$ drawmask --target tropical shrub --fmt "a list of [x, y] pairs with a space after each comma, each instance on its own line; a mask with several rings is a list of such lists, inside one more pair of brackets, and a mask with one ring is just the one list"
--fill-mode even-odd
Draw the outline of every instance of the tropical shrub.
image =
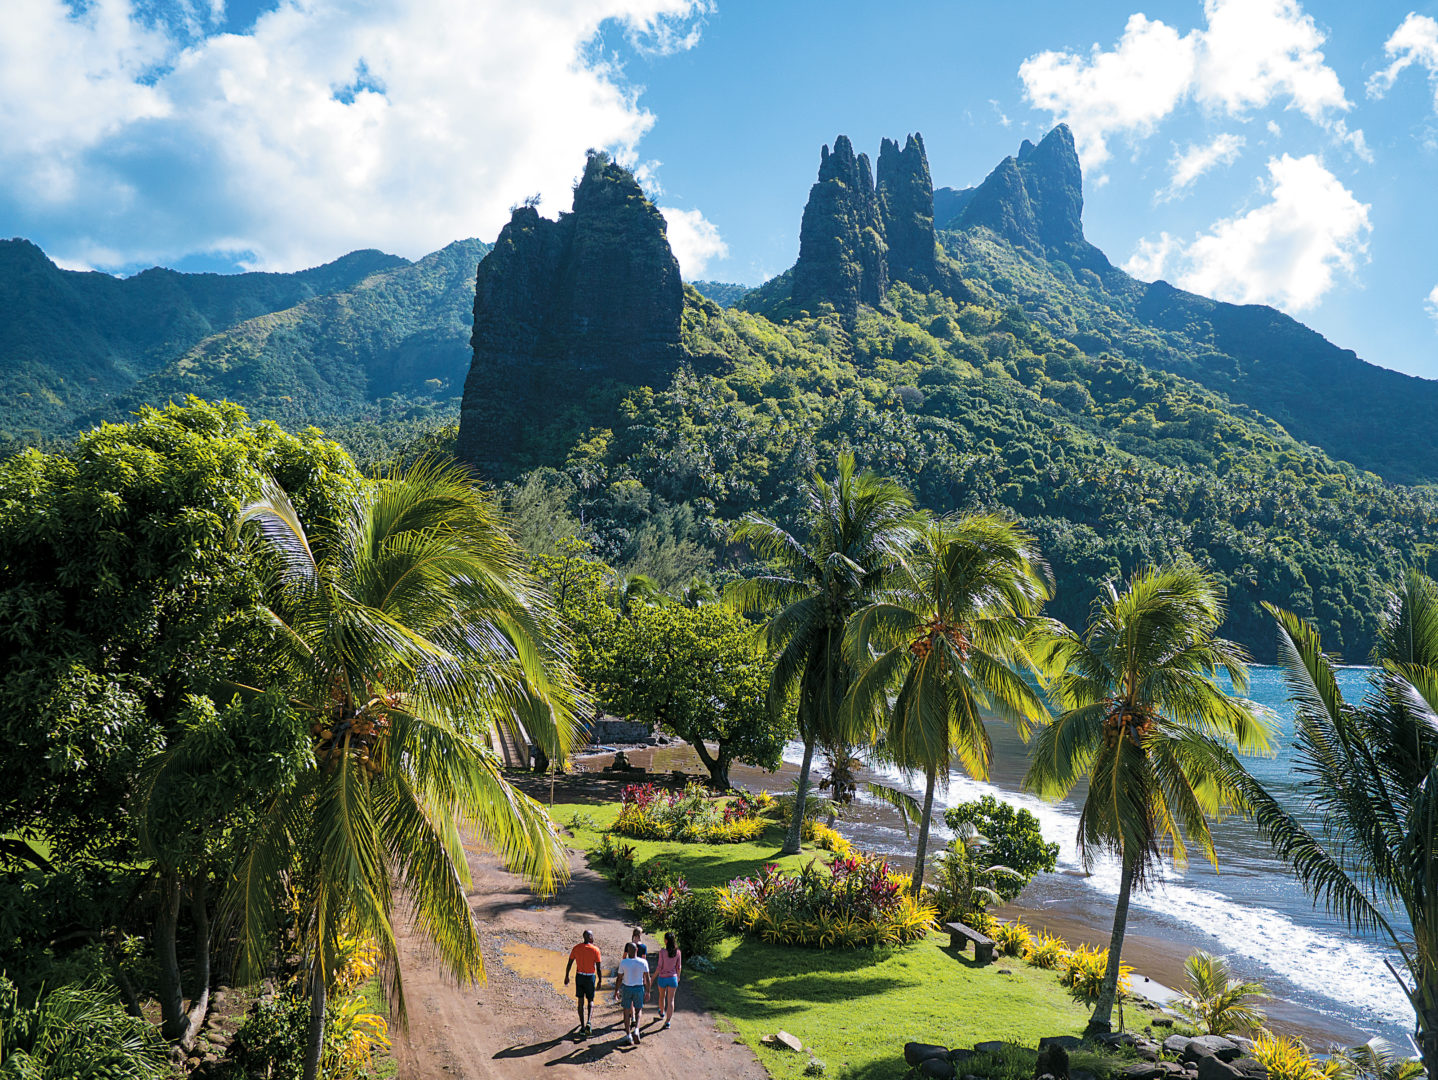
[[[1107, 949], [1080, 945], [1067, 951], [1060, 962], [1062, 970], [1060, 981], [1075, 999], [1086, 1004], [1092, 1004], [1099, 998], [1107, 971], [1109, 954]], [[1128, 988], [1128, 978], [1132, 971], [1130, 966], [1121, 964], [1119, 969], [1118, 990], [1125, 993]]]
[[656, 856], [640, 864], [631, 864], [616, 876], [616, 882], [621, 889], [637, 896], [647, 892], [660, 890], [669, 887], [680, 880], [680, 874], [666, 863], [663, 856]]
[[1350, 1067], [1346, 1059], [1337, 1054], [1320, 1063], [1300, 1039], [1274, 1035], [1266, 1031], [1260, 1031], [1249, 1053], [1267, 1068], [1270, 1080], [1337, 1080], [1347, 1074]]
[[0, 1077], [18, 1080], [159, 1080], [168, 1076], [167, 1046], [152, 1024], [127, 1014], [114, 992], [97, 985], [66, 984], [40, 994], [32, 1006], [21, 1007], [15, 985], [0, 974]]
[[812, 819], [806, 819], [801, 826], [801, 838], [819, 848], [831, 852], [840, 857], [852, 857], [855, 849], [848, 840], [831, 827]]
[[715, 890], [702, 889], [689, 892], [677, 900], [668, 926], [675, 933], [679, 947], [687, 958], [708, 957], [725, 935], [725, 922]]
[[616, 879], [622, 877], [627, 869], [633, 865], [635, 857], [635, 848], [631, 845], [618, 843], [611, 832], [605, 832], [601, 838], [599, 846], [594, 855], [596, 864], [601, 867], [616, 869]]
[[669, 792], [658, 789], [651, 783], [628, 785], [621, 794], [621, 809], [613, 827], [614, 832], [624, 836], [644, 839], [707, 843], [734, 843], [757, 839], [767, 826], [758, 815], [758, 803], [747, 800], [730, 799], [722, 809], [702, 784], [691, 783], [681, 792]]
[[990, 863], [1002, 865], [1013, 872], [1013, 876], [1001, 875], [989, 883], [1003, 901], [1013, 900], [1037, 873], [1054, 871], [1060, 846], [1044, 839], [1038, 819], [1029, 811], [987, 795], [978, 800], [961, 803], [944, 811], [944, 822], [956, 834], [964, 826], [971, 826], [989, 842], [984, 856]]
[[1220, 1035], [1249, 1032], [1261, 1028], [1266, 1018], [1264, 1013], [1251, 1004], [1250, 999], [1269, 997], [1260, 982], [1233, 979], [1224, 961], [1204, 951], [1197, 951], [1185, 960], [1186, 985], [1176, 1004], [1178, 1011], [1208, 1034]]
[[[267, 1077], [271, 1080], [298, 1080], [302, 1076], [310, 1006], [307, 996], [281, 995], [252, 1005], [236, 1034], [230, 1054], [247, 1075]], [[390, 1047], [386, 1019], [370, 1012], [362, 998], [343, 1000], [331, 998], [326, 1007], [326, 1024], [319, 1072], [328, 1080], [352, 1080], [363, 1075], [377, 1054]]]
[[1058, 968], [1064, 963], [1069, 951], [1065, 942], [1060, 938], [1043, 931], [1033, 938], [1024, 955], [1024, 959], [1028, 964], [1043, 969], [1050, 970]]
[[718, 892], [718, 905], [728, 928], [753, 934], [770, 943], [812, 947], [861, 946], [907, 943], [926, 935], [936, 911], [904, 891], [904, 876], [893, 873], [885, 861], [860, 855], [835, 859], [826, 870], [815, 859], [795, 873], [785, 873], [771, 863], [756, 877], [736, 879]]
[[938, 911], [938, 922], [960, 921], [981, 932], [991, 933], [997, 928], [996, 920], [984, 910], [990, 905], [1001, 902], [1002, 896], [997, 890], [997, 883], [1020, 876], [1007, 867], [989, 863], [987, 840], [976, 833], [970, 825], [960, 824], [960, 834], [942, 853], [936, 862], [932, 886], [927, 892]]
[[1033, 942], [1032, 930], [1020, 921], [1016, 920], [998, 924], [992, 935], [995, 941], [996, 951], [1001, 955], [1023, 957]]
[[679, 903], [692, 892], [686, 882], [681, 878], [672, 884], [645, 890], [637, 895], [632, 906], [641, 921], [650, 929], [660, 929], [672, 926]]

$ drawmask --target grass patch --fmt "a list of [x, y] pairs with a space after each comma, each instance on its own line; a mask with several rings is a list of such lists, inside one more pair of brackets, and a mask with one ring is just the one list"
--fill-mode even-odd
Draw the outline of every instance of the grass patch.
[[[759, 1038], [783, 1028], [798, 1037], [828, 1068], [827, 1075], [852, 1080], [876, 1080], [904, 1075], [903, 1044], [910, 1039], [963, 1047], [985, 1040], [1011, 1040], [1033, 1047], [1043, 1035], [1080, 1034], [1090, 1014], [1059, 985], [1056, 972], [1036, 969], [1007, 957], [985, 967], [947, 947], [947, 936], [938, 933], [904, 947], [821, 950], [770, 945], [751, 937], [728, 936], [715, 953], [715, 974], [687, 973], [682, 990], [699, 993], [756, 1053], [771, 1075], [782, 1080], [801, 1077], [809, 1057], [765, 1048]], [[816, 857], [827, 862], [829, 853], [808, 849], [797, 856], [779, 857], [785, 830], [775, 823], [757, 842], [715, 845], [632, 840], [638, 862], [659, 855], [694, 887], [714, 887], [751, 874], [769, 861], [792, 870]], [[568, 826], [575, 811], [590, 816], [572, 828], [576, 846], [589, 852], [598, 847], [603, 830], [617, 816], [619, 804], [559, 805], [551, 810], [555, 821]]]
[[[786, 828], [771, 821], [763, 835], [754, 841], [714, 844], [690, 843], [680, 841], [644, 840], [615, 835], [615, 841], [634, 847], [636, 864], [663, 855], [666, 862], [683, 875], [691, 888], [724, 887], [736, 877], [748, 876], [767, 863], [775, 863], [785, 870], [796, 870], [816, 857], [825, 864], [833, 857], [827, 852], [808, 848], [799, 855], [785, 856], [781, 852]], [[558, 804], [549, 809], [552, 819], [573, 832], [576, 847], [589, 852], [596, 849], [604, 832], [618, 816], [619, 804]], [[601, 871], [611, 878], [613, 873]]]

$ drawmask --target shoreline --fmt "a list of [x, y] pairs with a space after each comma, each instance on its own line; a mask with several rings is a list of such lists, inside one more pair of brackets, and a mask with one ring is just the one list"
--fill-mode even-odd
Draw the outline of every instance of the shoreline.
[[[1184, 963], [1191, 950], [1170, 937], [1142, 932], [1131, 922], [1125, 937], [1123, 958], [1134, 970], [1130, 983], [1132, 991], [1166, 1007], [1184, 983]], [[1279, 1033], [1300, 1038], [1314, 1051], [1325, 1052], [1333, 1045], [1356, 1046], [1376, 1034], [1291, 1000], [1276, 995], [1258, 1004], [1268, 1016], [1268, 1025]], [[1107, 948], [1112, 925], [1095, 925], [1092, 919], [1078, 917], [1059, 906], [1062, 901], [1028, 902], [1023, 897], [992, 912], [1001, 919], [1020, 919], [1034, 930], [1048, 930], [1069, 942]], [[648, 770], [647, 774], [633, 773], [634, 781], [665, 780], [674, 769], [704, 777], [704, 770], [689, 745], [676, 741], [661, 746], [644, 745], [599, 749], [572, 758], [574, 768], [593, 773], [612, 761], [612, 749], [623, 749], [631, 762]], [[749, 790], [786, 790], [797, 777], [798, 768], [786, 761], [773, 773], [740, 765], [731, 766], [730, 779], [735, 786]], [[864, 817], [875, 820], [887, 808], [865, 807], [860, 815], [835, 823], [839, 832], [862, 846]], [[897, 854], [887, 856], [894, 865], [909, 868], [912, 862]], [[1048, 878], [1076, 877], [1080, 875], [1060, 871]], [[620, 780], [624, 774], [611, 774], [606, 775]]]

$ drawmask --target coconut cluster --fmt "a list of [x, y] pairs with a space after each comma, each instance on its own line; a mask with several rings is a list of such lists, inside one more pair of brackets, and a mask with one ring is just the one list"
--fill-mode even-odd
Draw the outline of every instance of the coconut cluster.
[[945, 623], [939, 620], [934, 620], [925, 625], [924, 632], [909, 645], [909, 651], [919, 658], [924, 660], [931, 654], [936, 640], [940, 637], [947, 638], [962, 660], [966, 658], [971, 648], [971, 641], [962, 626]]
[[349, 755], [361, 769], [370, 775], [377, 775], [381, 770], [379, 758], [383, 740], [389, 730], [389, 720], [382, 701], [376, 699], [359, 710], [349, 710], [343, 705], [336, 705], [327, 721], [316, 721], [311, 728], [316, 759], [329, 770], [335, 768], [345, 755]]

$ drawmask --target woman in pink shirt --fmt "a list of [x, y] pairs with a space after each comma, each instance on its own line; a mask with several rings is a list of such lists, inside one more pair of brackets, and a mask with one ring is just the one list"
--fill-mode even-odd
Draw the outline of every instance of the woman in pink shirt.
[[671, 932], [665, 934], [665, 947], [658, 951], [655, 972], [655, 982], [660, 1014], [664, 1020], [662, 1029], [669, 1029], [672, 1018], [682, 964], [682, 954], [677, 947], [675, 935]]

